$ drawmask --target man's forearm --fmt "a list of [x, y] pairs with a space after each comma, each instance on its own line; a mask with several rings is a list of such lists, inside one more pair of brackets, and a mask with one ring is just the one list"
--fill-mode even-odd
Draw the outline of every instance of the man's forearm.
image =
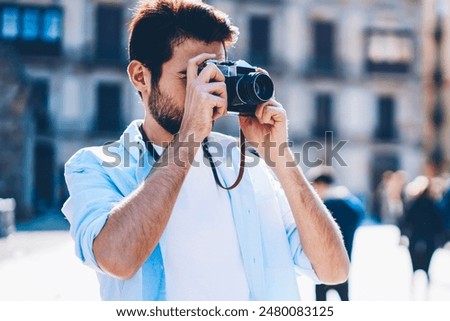
[[178, 137], [165, 151], [147, 178], [134, 192], [129, 195], [119, 204], [113, 208], [105, 225], [94, 241], [93, 250], [98, 265], [106, 272], [119, 278], [127, 279], [133, 276], [153, 251], [157, 244], [168, 222], [176, 200], [184, 180], [200, 144], [194, 148], [184, 148]]
[[276, 165], [273, 169], [283, 188], [292, 210], [303, 248], [311, 263], [319, 279], [325, 283], [342, 283], [347, 279], [349, 268], [349, 260], [344, 246], [339, 228], [333, 219], [331, 215], [317, 194], [307, 180], [298, 166], [286, 166], [294, 164], [294, 157], [290, 150], [285, 155], [277, 157]]

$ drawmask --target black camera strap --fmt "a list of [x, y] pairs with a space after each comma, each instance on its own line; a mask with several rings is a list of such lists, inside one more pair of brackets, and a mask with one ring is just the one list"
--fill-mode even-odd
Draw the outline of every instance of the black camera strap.
[[245, 138], [244, 134], [241, 128], [240, 133], [240, 137], [239, 141], [240, 147], [240, 161], [239, 172], [236, 181], [231, 185], [227, 187], [223, 185], [218, 176], [217, 170], [211, 155], [208, 149], [207, 141], [208, 143], [207, 137], [202, 145], [204, 153], [208, 159], [216, 182], [220, 187], [224, 189], [229, 190], [233, 189], [238, 186], [243, 177], [245, 165], [245, 154], [246, 150], [245, 145]]
[[[228, 186], [223, 185], [218, 175], [216, 167], [211, 154], [208, 148], [208, 139], [206, 138], [202, 143], [202, 147], [204, 154], [207, 158], [210, 164], [213, 174], [215, 180], [218, 185], [222, 188], [228, 190], [234, 189], [239, 184], [243, 177], [245, 165], [245, 154], [246, 150], [245, 145], [245, 138], [244, 133], [240, 129], [240, 136], [239, 140], [240, 148], [240, 166], [238, 175], [236, 181], [232, 185]], [[139, 130], [142, 136], [144, 142], [150, 154], [156, 163], [160, 158], [161, 156], [155, 149], [152, 142], [149, 140], [143, 129], [143, 125], [139, 125]]]
[[149, 140], [144, 130], [143, 131], [143, 127], [142, 123], [139, 127], [139, 130], [142, 136], [142, 138], [145, 144], [147, 149], [152, 157], [155, 161], [156, 163], [160, 158], [161, 156], [155, 149], [152, 142]]

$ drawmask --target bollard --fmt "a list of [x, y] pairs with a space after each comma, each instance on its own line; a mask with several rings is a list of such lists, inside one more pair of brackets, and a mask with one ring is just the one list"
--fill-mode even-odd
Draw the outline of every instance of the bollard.
[[14, 199], [11, 198], [7, 199], [0, 199], [0, 238], [6, 237], [15, 231], [15, 208], [16, 204]]

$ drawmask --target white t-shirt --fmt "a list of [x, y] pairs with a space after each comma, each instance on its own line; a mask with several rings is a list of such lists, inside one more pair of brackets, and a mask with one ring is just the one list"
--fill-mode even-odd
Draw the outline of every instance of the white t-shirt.
[[200, 148], [195, 157], [197, 165], [190, 168], [179, 194], [167, 226], [160, 240], [160, 245], [164, 262], [166, 281], [166, 300], [249, 300], [249, 289], [245, 273], [232, 214], [228, 192], [217, 185], [208, 162]]

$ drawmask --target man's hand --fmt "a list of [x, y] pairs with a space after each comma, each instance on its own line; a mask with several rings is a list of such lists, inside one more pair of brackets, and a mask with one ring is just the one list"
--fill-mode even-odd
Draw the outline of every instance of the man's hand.
[[247, 140], [251, 145], [252, 143], [259, 153], [268, 164], [276, 161], [279, 156], [285, 152], [280, 150], [288, 147], [287, 140], [287, 118], [285, 109], [274, 99], [272, 99], [267, 102], [262, 104], [257, 107], [254, 117], [248, 116], [240, 116], [240, 125]]
[[180, 135], [181, 141], [186, 140], [192, 134], [195, 142], [201, 142], [204, 138], [208, 136], [212, 129], [212, 122], [217, 119], [226, 114], [227, 106], [227, 94], [224, 76], [215, 64], [207, 64], [205, 68], [198, 74], [199, 67], [205, 60], [215, 58], [216, 54], [211, 54], [203, 53], [189, 60], [187, 70], [187, 76], [186, 93], [184, 114], [180, 129]]

